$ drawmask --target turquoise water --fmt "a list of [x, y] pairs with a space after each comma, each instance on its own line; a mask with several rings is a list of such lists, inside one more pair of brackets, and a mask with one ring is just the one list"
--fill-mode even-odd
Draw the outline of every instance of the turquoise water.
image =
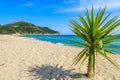
[[[77, 46], [79, 45], [74, 45], [74, 43], [69, 41], [69, 40], [73, 40], [81, 42], [83, 42], [80, 38], [74, 35], [27, 35], [25, 36], [21, 36], [23, 37], [32, 38], [30, 39], [40, 40], [53, 43], [55, 44], [64, 45], [73, 46]], [[119, 49], [116, 50], [112, 49], [111, 50], [117, 53], [120, 53], [120, 43], [120, 39], [118, 39], [119, 42], [115, 42], [108, 45], [110, 45], [119, 47]]]

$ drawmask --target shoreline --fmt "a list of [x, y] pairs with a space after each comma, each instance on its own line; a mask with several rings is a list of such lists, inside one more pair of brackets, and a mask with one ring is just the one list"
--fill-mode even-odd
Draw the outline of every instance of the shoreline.
[[[34, 36], [46, 36], [44, 37], [49, 36], [47, 37], [51, 36], [49, 37], [54, 36], [76, 36], [74, 35], [21, 35], [19, 36], [18, 34], [18, 37], [22, 37], [29, 38], [29, 39], [41, 41], [54, 44], [60, 45], [73, 47], [78, 48], [82, 48], [84, 47], [76, 46], [71, 44], [65, 43], [58, 41], [60, 42], [54, 42], [47, 40], [49, 41], [43, 40], [39, 40], [41, 39], [34, 38]], [[115, 49], [114, 54], [119, 54], [120, 55], [119, 51], [117, 49], [116, 51]], [[29, 36], [29, 37], [25, 37], [28, 36]], [[30, 37], [30, 36], [31, 36], [32, 37]], [[119, 47], [120, 47], [120, 46], [119, 45]]]
[[[37, 70], [42, 71], [41, 73], [42, 74], [36, 74], [39, 76], [43, 76], [44, 74], [44, 78], [47, 80], [48, 76], [55, 76], [55, 74], [60, 75], [60, 74], [64, 74], [65, 77], [61, 77], [61, 79], [76, 80], [119, 80], [120, 78], [120, 74], [119, 76], [120, 71], [118, 69], [108, 62], [102, 57], [98, 55], [96, 59], [96, 72], [95, 76], [91, 79], [86, 78], [85, 75], [81, 75], [84, 74], [86, 74], [87, 70], [87, 61], [82, 65], [80, 66], [79, 64], [75, 66], [71, 66], [73, 59], [81, 50], [80, 48], [76, 48], [68, 46], [58, 45], [41, 41], [33, 40], [29, 38], [20, 37], [16, 36], [8, 35], [0, 35], [0, 60], [1, 58], [0, 64], [4, 64], [1, 66], [0, 67], [0, 80], [30, 80], [36, 77], [37, 76], [33, 76], [33, 72], [34, 73], [38, 73], [34, 71], [32, 72], [31, 68]], [[116, 54], [115, 55], [111, 54], [108, 55], [116, 62], [118, 62], [119, 67], [120, 66], [120, 62], [119, 64], [120, 59], [120, 55]], [[51, 72], [51, 70], [55, 72], [50, 74], [48, 73]], [[56, 79], [51, 79], [54, 80]], [[43, 71], [41, 70], [45, 70]], [[79, 77], [76, 77], [77, 76]]]

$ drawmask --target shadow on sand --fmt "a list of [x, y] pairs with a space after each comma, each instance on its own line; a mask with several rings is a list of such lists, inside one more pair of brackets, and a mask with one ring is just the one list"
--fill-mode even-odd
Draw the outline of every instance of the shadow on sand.
[[68, 80], [69, 78], [73, 80], [76, 79], [85, 77], [85, 74], [78, 73], [72, 72], [74, 69], [68, 70], [64, 70], [61, 65], [59, 68], [58, 65], [54, 66], [47, 65], [43, 65], [40, 67], [41, 66], [30, 67], [28, 71], [29, 72], [32, 77], [33, 75], [33, 80], [37, 80], [35, 79], [40, 80]]

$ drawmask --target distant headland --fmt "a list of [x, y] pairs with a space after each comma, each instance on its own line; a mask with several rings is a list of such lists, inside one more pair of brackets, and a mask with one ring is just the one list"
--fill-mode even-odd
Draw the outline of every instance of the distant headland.
[[37, 26], [31, 23], [23, 21], [17, 21], [19, 22], [9, 23], [11, 24], [0, 25], [0, 34], [11, 34], [22, 35], [20, 34], [24, 35], [28, 35], [31, 34], [32, 35], [36, 34], [43, 35], [57, 35], [61, 34], [57, 31], [51, 29], [47, 27], [45, 27]]

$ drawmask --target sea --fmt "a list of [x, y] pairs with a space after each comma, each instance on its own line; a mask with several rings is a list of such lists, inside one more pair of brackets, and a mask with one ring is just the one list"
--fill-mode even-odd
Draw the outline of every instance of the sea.
[[[74, 41], [85, 42], [83, 40], [78, 37], [74, 35], [25, 35], [20, 37], [25, 37], [30, 38], [36, 40], [44, 41], [47, 42], [60, 45], [71, 46], [77, 47], [81, 47], [83, 46], [77, 45], [73, 42], [70, 41]], [[113, 42], [113, 43], [107, 45], [110, 45], [118, 47], [117, 49], [109, 49], [115, 53], [120, 54], [120, 39], [118, 39], [117, 42]]]

